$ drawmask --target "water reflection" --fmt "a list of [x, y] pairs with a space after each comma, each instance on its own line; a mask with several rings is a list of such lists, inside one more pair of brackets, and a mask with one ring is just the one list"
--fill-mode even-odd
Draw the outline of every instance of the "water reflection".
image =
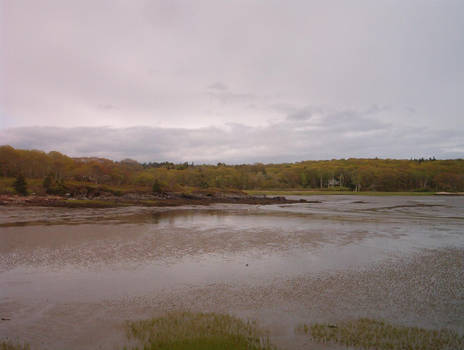
[[[68, 319], [74, 326], [76, 313], [82, 312], [88, 318], [96, 319], [110, 310], [119, 315], [128, 304], [133, 317], [140, 317], [140, 300], [149, 305], [180, 303], [234, 313], [241, 304], [243, 315], [262, 313], [264, 320], [281, 320], [289, 303], [294, 303], [290, 319], [298, 322], [350, 315], [395, 318], [399, 315], [425, 325], [447, 322], [454, 326], [462, 324], [462, 279], [462, 263], [464, 198], [416, 197], [386, 197], [320, 196], [308, 198], [314, 202], [288, 205], [254, 206], [248, 205], [217, 205], [209, 207], [159, 208], [76, 209], [50, 208], [1, 208], [0, 217], [0, 306], [15, 318], [20, 305], [32, 315], [11, 328], [0, 328], [0, 335], [13, 335], [15, 329], [27, 328], [27, 319], [37, 320], [54, 325]], [[420, 253], [439, 250], [444, 252], [410, 265], [403, 263], [404, 259]], [[47, 315], [48, 310], [61, 310], [65, 305], [71, 305], [69, 314], [62, 313]], [[29, 326], [30, 334], [42, 334], [32, 322]], [[83, 305], [93, 305], [84, 313]], [[387, 263], [394, 267], [382, 268]]]
[[[263, 268], [255, 268], [253, 274], [264, 279], [278, 273], [294, 276], [304, 273], [364, 265], [421, 250], [464, 246], [462, 223], [464, 198], [371, 197], [362, 199], [350, 196], [312, 198], [312, 203], [301, 203], [290, 205], [254, 206], [233, 205], [198, 208], [162, 209], [145, 208], [70, 210], [43, 208], [8, 208], [2, 215], [0, 255], [0, 270], [15, 270], [18, 275], [21, 268], [34, 268], [46, 271], [63, 267], [81, 269], [117, 270], [122, 274], [126, 271], [149, 269], [158, 265], [185, 271], [186, 282], [191, 267], [198, 261], [201, 266], [210, 265], [223, 271], [234, 270], [246, 261]], [[226, 281], [231, 274], [217, 275]]]

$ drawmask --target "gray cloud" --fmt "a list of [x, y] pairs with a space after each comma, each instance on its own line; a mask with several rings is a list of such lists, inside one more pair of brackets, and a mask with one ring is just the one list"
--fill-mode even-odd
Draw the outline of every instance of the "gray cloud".
[[12, 128], [0, 131], [0, 138], [6, 143], [18, 148], [53, 150], [58, 150], [73, 156], [100, 156], [118, 160], [129, 157], [142, 161], [188, 161], [212, 163], [219, 162], [235, 163], [252, 162], [284, 162], [311, 159], [331, 159], [336, 155], [341, 158], [356, 157], [387, 157], [404, 158], [433, 156], [440, 158], [464, 157], [464, 149], [460, 132], [446, 129], [434, 130], [423, 127], [399, 127], [374, 118], [375, 113], [369, 114], [353, 111], [328, 111], [319, 113], [317, 118], [300, 119], [296, 122], [290, 118], [284, 121], [263, 126], [249, 126], [230, 122], [226, 127], [207, 127], [195, 129], [179, 128], [135, 127], [126, 128], [94, 127], [61, 128], [55, 127], [28, 127]]
[[[464, 2], [457, 0], [435, 1], [411, 0], [372, 1], [368, 0], [338, 1], [243, 1], [189, 0], [78, 1], [44, 0], [40, 2], [17, 0], [3, 3], [0, 24], [0, 117], [1, 142], [76, 153], [106, 152], [111, 157], [133, 152], [136, 158], [164, 157], [175, 160], [191, 157], [234, 161], [268, 159], [273, 160], [336, 157], [361, 155], [408, 156], [420, 152], [458, 155], [463, 141], [452, 133], [464, 134], [464, 35]], [[153, 149], [153, 153], [143, 148], [141, 139]], [[117, 146], [118, 139], [126, 140]]]
[[210, 95], [217, 99], [223, 104], [248, 104], [256, 100], [256, 96], [252, 94], [248, 93], [238, 93], [230, 91], [226, 91], [211, 92]]
[[225, 91], [228, 90], [228, 86], [220, 82], [215, 82], [217, 83], [214, 83], [209, 86], [208, 85], [208, 89], [221, 91]]
[[312, 108], [309, 107], [301, 109], [292, 111], [287, 117], [287, 120], [292, 121], [305, 121], [312, 118], [311, 117], [318, 111], [314, 111]]

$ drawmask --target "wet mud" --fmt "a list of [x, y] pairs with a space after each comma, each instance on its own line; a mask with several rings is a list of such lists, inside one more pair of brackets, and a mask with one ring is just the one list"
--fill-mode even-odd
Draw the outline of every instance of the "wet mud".
[[217, 204], [210, 206], [184, 206], [177, 208], [151, 208], [141, 207], [94, 209], [88, 208], [76, 209], [32, 207], [3, 207], [0, 211], [0, 315], [0, 337], [29, 342], [34, 349], [122, 348], [124, 341], [123, 325], [125, 320], [147, 318], [174, 310], [209, 311], [230, 313], [240, 317], [255, 319], [270, 332], [274, 343], [285, 349], [328, 349], [337, 347], [312, 343], [307, 337], [295, 334], [294, 329], [299, 323], [334, 322], [361, 317], [384, 319], [393, 323], [431, 328], [448, 328], [464, 332], [464, 197], [415, 198], [411, 197], [354, 198], [319, 196], [311, 199], [318, 202], [269, 205]]

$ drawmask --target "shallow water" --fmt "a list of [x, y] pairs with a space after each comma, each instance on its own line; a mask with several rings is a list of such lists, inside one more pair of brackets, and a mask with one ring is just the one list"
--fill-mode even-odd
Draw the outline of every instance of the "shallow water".
[[[434, 328], [444, 326], [463, 331], [464, 325], [464, 197], [407, 197], [311, 196], [308, 203], [263, 206], [249, 205], [216, 205], [208, 207], [85, 209], [0, 207], [0, 316], [11, 320], [0, 322], [0, 337], [19, 338], [37, 347], [58, 348], [113, 348], [122, 341], [120, 329], [123, 320], [150, 316], [170, 309], [187, 308], [197, 310], [226, 312], [257, 319], [275, 335], [276, 342], [286, 348], [300, 348], [309, 344], [294, 334], [293, 327], [300, 322], [360, 317], [386, 318], [395, 322]], [[54, 337], [46, 336], [53, 331]]]

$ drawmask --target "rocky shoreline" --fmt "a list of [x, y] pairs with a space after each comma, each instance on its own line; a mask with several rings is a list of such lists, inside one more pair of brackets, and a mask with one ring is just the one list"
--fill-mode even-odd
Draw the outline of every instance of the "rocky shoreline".
[[170, 206], [197, 205], [207, 205], [219, 203], [253, 204], [257, 205], [286, 204], [306, 202], [306, 200], [290, 200], [280, 196], [255, 196], [239, 193], [219, 193], [164, 193], [160, 194], [138, 193], [129, 193], [119, 196], [108, 194], [90, 197], [84, 196], [79, 196], [33, 195], [26, 196], [10, 195], [0, 195], [0, 205], [9, 206], [35, 206], [81, 208], [85, 207], [92, 208], [105, 208], [129, 206], [163, 207]]

